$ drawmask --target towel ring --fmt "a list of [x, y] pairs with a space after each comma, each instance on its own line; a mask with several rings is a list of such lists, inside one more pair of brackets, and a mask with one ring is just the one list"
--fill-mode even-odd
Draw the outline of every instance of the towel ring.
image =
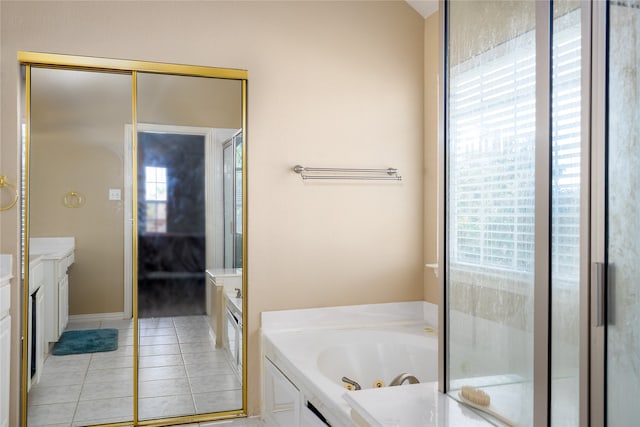
[[6, 177], [0, 175], [0, 189], [7, 187], [12, 190], [15, 194], [15, 196], [12, 202], [11, 202], [6, 206], [0, 206], [0, 211], [5, 211], [10, 209], [14, 206], [15, 206], [19, 198], [19, 194], [17, 188], [16, 190], [16, 186], [6, 181]]
[[84, 199], [82, 195], [75, 191], [69, 191], [63, 198], [63, 202], [66, 207], [71, 208], [77, 208], [83, 205], [84, 203]]

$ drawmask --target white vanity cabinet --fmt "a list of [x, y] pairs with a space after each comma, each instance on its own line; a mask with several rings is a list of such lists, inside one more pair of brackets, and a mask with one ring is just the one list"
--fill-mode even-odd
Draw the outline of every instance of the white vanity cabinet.
[[73, 262], [74, 257], [73, 252], [64, 254], [60, 257], [48, 257], [43, 260], [44, 268], [44, 276], [45, 322], [45, 336], [46, 342], [52, 343], [57, 341], [66, 327], [68, 320], [68, 278], [67, 269]]
[[38, 383], [41, 374], [46, 350], [44, 328], [44, 315], [45, 311], [44, 304], [44, 265], [40, 256], [31, 256], [29, 262], [29, 293], [30, 295], [28, 307], [28, 362], [27, 389], [29, 390], [32, 384]]
[[224, 346], [229, 352], [233, 367], [239, 372], [241, 372], [241, 365], [242, 359], [240, 346], [242, 330], [242, 319], [238, 312], [232, 309], [228, 303], [228, 299], [227, 298], [226, 313], [226, 318], [227, 332], [225, 336], [226, 341]]
[[69, 309], [68, 305], [69, 297], [69, 285], [68, 274], [65, 273], [58, 283], [58, 333], [58, 338], [65, 329], [68, 323], [68, 316]]
[[0, 255], [0, 427], [9, 427], [10, 383], [11, 330], [10, 301], [10, 280], [12, 277], [12, 255]]
[[5, 316], [0, 322], [0, 427], [9, 427], [10, 380], [9, 374], [10, 372], [10, 361], [11, 339], [11, 316]]
[[[75, 239], [71, 237], [48, 237], [44, 238], [30, 238], [30, 256], [40, 256], [43, 267], [43, 284], [37, 292], [43, 292], [44, 304], [43, 311], [36, 310], [36, 319], [43, 318], [44, 328], [44, 343], [55, 343], [64, 331], [68, 322], [68, 304], [69, 292], [68, 269], [75, 261]], [[30, 289], [33, 295], [35, 290]]]
[[242, 298], [237, 297], [237, 291], [225, 292], [226, 332], [224, 346], [229, 352], [233, 365], [238, 373], [242, 372], [242, 338], [243, 330], [242, 307]]
[[[227, 308], [227, 293], [231, 292], [235, 293], [237, 289], [242, 289], [242, 269], [234, 269], [216, 268], [207, 270], [206, 303], [206, 312], [209, 317], [217, 348], [221, 348], [228, 347], [229, 337], [228, 338], [229, 326], [229, 314]], [[240, 322], [242, 316], [240, 308]], [[233, 333], [235, 336], [235, 328]]]

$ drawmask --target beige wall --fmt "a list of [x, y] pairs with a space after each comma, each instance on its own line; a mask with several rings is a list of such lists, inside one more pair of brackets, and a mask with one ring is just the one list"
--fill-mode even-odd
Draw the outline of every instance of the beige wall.
[[[437, 247], [438, 243], [437, 232], [438, 222], [437, 218], [438, 210], [438, 105], [439, 83], [438, 76], [440, 65], [439, 54], [440, 48], [439, 23], [440, 15], [436, 12], [425, 19], [424, 34], [425, 63], [424, 70], [424, 138], [425, 142], [424, 157], [424, 264], [430, 264], [439, 263]], [[424, 268], [424, 297], [426, 301], [437, 304], [439, 295], [438, 281], [433, 268]]]
[[[18, 81], [16, 51], [21, 50], [182, 63], [245, 69], [249, 70], [248, 151], [249, 174], [248, 279], [248, 363], [249, 413], [259, 413], [259, 315], [266, 310], [423, 299], [423, 138], [424, 20], [404, 2], [85, 2], [0, 2], [1, 6], [2, 89], [0, 172], [16, 182], [19, 172], [16, 105]], [[311, 166], [398, 167], [405, 180], [400, 183], [304, 183], [289, 170], [297, 163]], [[19, 255], [19, 211], [15, 209], [2, 213], [0, 251]], [[12, 425], [17, 425], [17, 388], [18, 324], [13, 327], [13, 384]], [[19, 318], [17, 278], [13, 281], [12, 300], [14, 320]]]
[[[30, 154], [29, 232], [31, 237], [75, 237], [75, 262], [69, 272], [69, 311], [70, 315], [124, 312], [124, 235], [124, 202], [108, 200], [108, 189], [124, 189], [124, 136], [125, 123], [131, 123], [131, 78], [121, 74], [91, 73], [72, 71], [33, 69], [32, 76]], [[64, 206], [63, 197], [71, 191], [77, 192], [83, 199], [83, 205], [77, 209]]]

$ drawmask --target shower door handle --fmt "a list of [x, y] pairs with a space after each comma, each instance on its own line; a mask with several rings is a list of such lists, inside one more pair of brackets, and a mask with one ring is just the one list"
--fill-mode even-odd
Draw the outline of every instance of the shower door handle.
[[605, 264], [600, 262], [593, 262], [591, 270], [591, 276], [592, 312], [591, 310], [592, 324], [595, 327], [599, 327], [604, 325], [605, 307], [605, 283], [606, 279], [605, 272]]

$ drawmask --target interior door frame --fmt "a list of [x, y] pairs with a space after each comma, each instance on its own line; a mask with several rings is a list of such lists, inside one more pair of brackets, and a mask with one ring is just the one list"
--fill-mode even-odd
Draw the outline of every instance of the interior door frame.
[[[127, 319], [133, 316], [133, 244], [134, 234], [138, 231], [133, 229], [135, 211], [133, 204], [133, 164], [134, 160], [133, 145], [133, 128], [132, 124], [125, 124], [124, 168], [124, 219], [125, 223], [124, 254], [124, 315]], [[136, 123], [136, 132], [164, 133], [204, 137], [205, 153], [205, 212], [214, 212], [216, 204], [215, 200], [218, 190], [215, 183], [216, 161], [218, 157], [214, 143], [219, 130], [213, 128], [142, 123]], [[212, 252], [214, 259], [217, 252], [214, 242], [217, 215], [207, 215], [205, 221], [207, 268], [211, 267], [209, 260]]]

